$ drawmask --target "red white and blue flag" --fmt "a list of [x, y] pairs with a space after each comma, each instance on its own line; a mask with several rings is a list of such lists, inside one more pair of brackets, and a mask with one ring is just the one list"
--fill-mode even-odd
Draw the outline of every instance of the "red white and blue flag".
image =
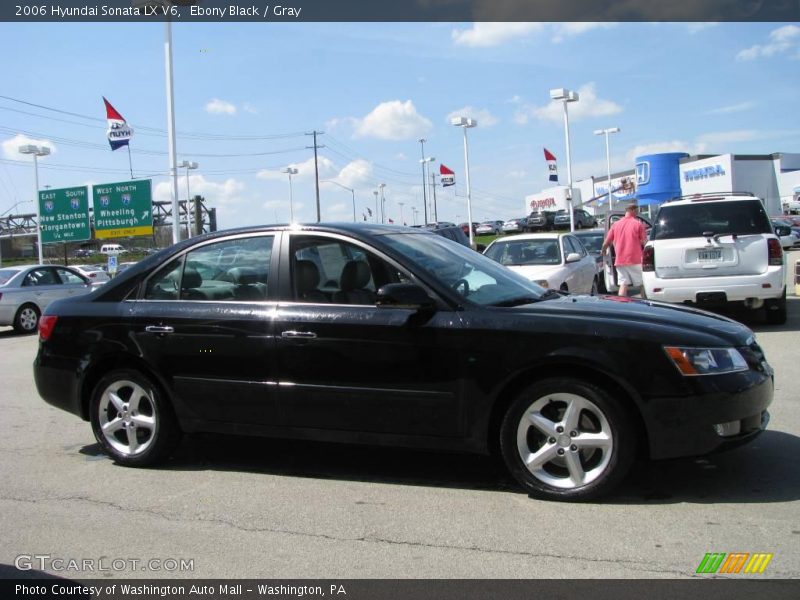
[[455, 175], [453, 171], [444, 165], [440, 163], [440, 179], [442, 187], [446, 187], [455, 185]]
[[554, 182], [558, 182], [557, 165], [555, 156], [544, 147], [544, 154], [547, 165], [549, 176], [549, 181]]
[[128, 146], [130, 139], [133, 134], [133, 130], [127, 123], [117, 110], [111, 105], [105, 97], [102, 97], [106, 108], [108, 124], [107, 137], [112, 151], [124, 146]]

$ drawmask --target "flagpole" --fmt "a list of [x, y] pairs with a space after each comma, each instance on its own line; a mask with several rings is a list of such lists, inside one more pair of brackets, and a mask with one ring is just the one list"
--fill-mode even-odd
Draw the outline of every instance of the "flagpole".
[[132, 163], [131, 152], [129, 143], [127, 144], [126, 144], [128, 152], [129, 160], [130, 175], [132, 180], [135, 179], [133, 174]]

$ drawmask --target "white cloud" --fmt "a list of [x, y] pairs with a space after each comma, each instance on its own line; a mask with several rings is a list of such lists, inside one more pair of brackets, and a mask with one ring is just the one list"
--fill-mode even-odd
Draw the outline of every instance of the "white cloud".
[[755, 107], [756, 103], [752, 101], [746, 101], [739, 103], [720, 107], [709, 110], [706, 114], [710, 115], [721, 114], [728, 114], [746, 111]]
[[552, 40], [555, 43], [561, 43], [567, 38], [577, 36], [596, 29], [606, 29], [616, 27], [617, 23], [607, 22], [571, 22], [567, 23], [554, 24], [554, 34]]
[[258, 113], [259, 115], [258, 109], [252, 104], [248, 102], [244, 102], [242, 106], [243, 110], [248, 113], [257, 115]]
[[[800, 26], [794, 25], [785, 25], [769, 33], [769, 42], [765, 44], [757, 44], [741, 51], [736, 55], [737, 60], [743, 61], [752, 60], [762, 57], [767, 58], [778, 55], [787, 53], [791, 51], [797, 51], [800, 46]], [[793, 58], [800, 58], [800, 53], [796, 52]]]
[[[50, 150], [51, 154], [57, 152], [57, 148], [51, 141], [44, 139], [34, 139], [22, 134], [18, 134], [13, 138], [2, 141], [2, 151], [5, 158], [11, 160], [24, 160], [33, 161], [32, 155], [24, 155], [19, 152], [19, 147], [25, 145], [47, 146]], [[39, 160], [41, 160], [46, 157], [40, 157]]]
[[236, 115], [237, 110], [235, 105], [227, 101], [216, 98], [214, 98], [205, 105], [205, 111], [211, 114], [219, 114]]
[[[299, 172], [292, 177], [296, 180], [303, 179], [314, 178], [315, 174], [314, 156], [305, 161], [300, 163], [292, 163], [286, 166], [289, 168], [296, 168]], [[318, 161], [319, 175], [320, 179], [332, 179], [336, 174], [336, 170], [331, 160], [324, 156], [318, 155]], [[281, 180], [288, 181], [288, 174], [282, 172], [282, 169], [274, 170], [265, 169], [257, 172], [256, 177], [263, 180], [274, 181]]]
[[[207, 180], [203, 175], [190, 175], [189, 180], [191, 194], [203, 196], [208, 206], [228, 206], [236, 204], [244, 200], [242, 194], [246, 187], [244, 183], [234, 178], [229, 178], [222, 182], [215, 182]], [[171, 181], [162, 181], [155, 186], [153, 198], [157, 201], [171, 201], [171, 195], [172, 185]], [[182, 176], [179, 188], [180, 199], [185, 199], [185, 178]]]
[[426, 134], [432, 127], [431, 121], [418, 113], [412, 101], [393, 100], [380, 104], [362, 119], [355, 119], [355, 137], [372, 137], [385, 140], [400, 141], [414, 139]]
[[449, 113], [446, 118], [448, 124], [450, 123], [450, 119], [454, 117], [466, 117], [475, 119], [480, 127], [490, 127], [498, 123], [499, 119], [490, 113], [490, 111], [486, 109], [480, 109], [470, 106], [466, 106], [462, 108]]
[[488, 22], [473, 23], [472, 29], [456, 29], [451, 32], [451, 37], [455, 44], [473, 47], [485, 47], [496, 46], [511, 40], [521, 38], [543, 30], [544, 26], [542, 23], [510, 23]]
[[719, 22], [697, 22], [693, 23], [689, 23], [685, 24], [686, 28], [689, 33], [693, 35], [699, 33], [708, 29], [719, 25]]
[[395, 155], [395, 159], [397, 160], [404, 161], [408, 160], [408, 158], [403, 152], [399, 152]]
[[364, 185], [371, 177], [373, 173], [372, 165], [369, 161], [362, 159], [358, 159], [346, 165], [338, 174], [335, 179], [339, 184], [352, 188], [357, 188]]
[[[579, 94], [579, 101], [569, 103], [569, 114], [570, 120], [579, 120], [590, 117], [608, 116], [620, 113], [623, 110], [621, 106], [610, 100], [598, 98], [594, 83], [588, 83], [577, 90]], [[563, 121], [563, 106], [561, 101], [553, 101], [543, 106], [526, 105], [517, 111], [514, 118], [518, 124], [526, 124], [531, 117], [546, 121], [559, 122]]]

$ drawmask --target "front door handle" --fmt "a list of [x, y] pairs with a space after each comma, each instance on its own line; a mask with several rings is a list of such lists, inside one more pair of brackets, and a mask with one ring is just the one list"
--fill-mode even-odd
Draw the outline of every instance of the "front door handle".
[[150, 325], [145, 327], [145, 331], [149, 333], [164, 334], [169, 334], [174, 333], [174, 328], [170, 326], [162, 326]]
[[317, 334], [313, 332], [303, 331], [297, 331], [292, 330], [288, 331], [283, 331], [280, 336], [285, 339], [315, 339], [317, 336]]

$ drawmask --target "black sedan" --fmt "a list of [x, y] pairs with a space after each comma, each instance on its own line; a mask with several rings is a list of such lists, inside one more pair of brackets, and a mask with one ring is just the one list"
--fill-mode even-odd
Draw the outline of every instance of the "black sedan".
[[356, 224], [246, 228], [194, 237], [139, 262], [92, 295], [52, 303], [43, 315], [34, 374], [39, 393], [47, 402], [90, 421], [97, 441], [120, 465], [147, 466], [169, 458], [182, 433], [204, 431], [499, 454], [525, 491], [544, 499], [585, 500], [609, 492], [623, 479], [637, 455], [656, 459], [701, 454], [749, 441], [766, 427], [774, 376], [750, 330], [733, 320], [692, 309], [615, 297], [571, 296], [544, 289], [474, 251], [422, 229]]

